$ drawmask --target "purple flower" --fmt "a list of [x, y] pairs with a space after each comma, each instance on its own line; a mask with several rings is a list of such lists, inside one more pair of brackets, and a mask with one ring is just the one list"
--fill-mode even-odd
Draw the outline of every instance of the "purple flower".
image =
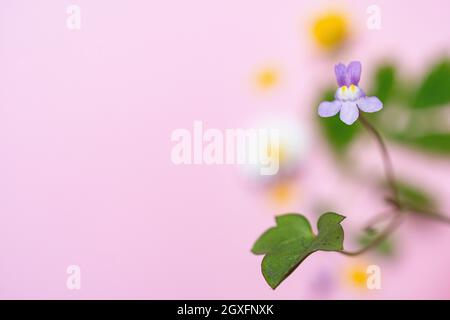
[[348, 125], [353, 124], [358, 118], [359, 114], [359, 110], [370, 113], [380, 111], [383, 107], [382, 102], [376, 97], [367, 97], [363, 91], [358, 85], [361, 73], [361, 63], [358, 61], [353, 61], [346, 67], [344, 64], [340, 63], [335, 66], [335, 71], [337, 82], [339, 86], [335, 94], [335, 100], [330, 102], [326, 101], [319, 104], [318, 113], [321, 117], [330, 117], [335, 115], [340, 111], [340, 119]]

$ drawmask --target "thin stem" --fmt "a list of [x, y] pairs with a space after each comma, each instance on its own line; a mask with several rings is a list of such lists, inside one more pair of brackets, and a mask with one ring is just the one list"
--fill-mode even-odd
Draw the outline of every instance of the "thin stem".
[[450, 224], [450, 217], [428, 210], [425, 210], [408, 205], [400, 201], [398, 189], [396, 183], [394, 171], [391, 159], [388, 150], [384, 141], [381, 135], [377, 129], [366, 119], [364, 115], [360, 114], [359, 118], [361, 122], [370, 133], [372, 133], [376, 140], [382, 153], [382, 157], [383, 161], [386, 178], [390, 187], [392, 194], [392, 198], [386, 199], [399, 210], [404, 209], [418, 213], [422, 213], [427, 214], [426, 217], [441, 222]]
[[368, 230], [372, 228], [375, 225], [387, 219], [392, 217], [392, 215], [394, 212], [393, 210], [389, 210], [378, 214], [374, 216], [367, 222], [365, 227], [364, 230]]
[[397, 210], [398, 211], [385, 213], [374, 217], [365, 229], [369, 228], [373, 224], [392, 216], [392, 219], [386, 228], [367, 245], [355, 251], [338, 251], [342, 254], [350, 256], [357, 256], [364, 253], [384, 241], [392, 232], [396, 230], [403, 220], [403, 210], [399, 199], [397, 186], [395, 181], [395, 177], [392, 162], [385, 143], [381, 135], [375, 127], [360, 113], [359, 119], [363, 125], [374, 137], [379, 146], [381, 152], [386, 178], [391, 190], [393, 199], [391, 201]]
[[391, 190], [393, 197], [392, 203], [399, 209], [401, 205], [398, 194], [398, 190], [396, 185], [394, 172], [392, 162], [387, 148], [381, 135], [375, 127], [360, 113], [359, 118], [361, 122], [364, 126], [374, 137], [379, 146], [380, 150], [382, 154], [382, 157], [386, 178]]
[[392, 193], [392, 198], [387, 199], [397, 210], [392, 211], [375, 216], [370, 222], [365, 229], [369, 228], [374, 224], [384, 220], [390, 216], [393, 218], [384, 230], [380, 233], [369, 243], [358, 250], [354, 251], [338, 251], [342, 254], [349, 256], [357, 256], [366, 252], [379, 244], [383, 241], [400, 226], [407, 211], [427, 213], [426, 217], [442, 222], [450, 224], [450, 218], [437, 213], [416, 208], [400, 202], [398, 189], [396, 183], [392, 162], [385, 143], [381, 135], [375, 127], [360, 113], [359, 119], [364, 126], [374, 137], [379, 146], [381, 152], [386, 178]]
[[442, 214], [431, 210], [427, 210], [408, 205], [409, 204], [403, 204], [404, 208], [409, 211], [418, 214], [422, 217], [447, 224], [450, 224], [450, 217], [446, 216]]
[[356, 251], [338, 251], [342, 254], [349, 256], [357, 256], [364, 253], [382, 242], [394, 231], [398, 228], [403, 220], [404, 213], [402, 211], [398, 211], [393, 217], [391, 221], [384, 231], [382, 232], [370, 242], [370, 243]]

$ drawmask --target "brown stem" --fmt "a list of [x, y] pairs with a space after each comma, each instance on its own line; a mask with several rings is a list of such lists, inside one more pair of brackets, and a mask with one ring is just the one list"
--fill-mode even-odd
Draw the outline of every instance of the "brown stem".
[[382, 232], [376, 237], [368, 244], [360, 249], [355, 251], [347, 251], [343, 250], [339, 252], [345, 255], [352, 256], [356, 256], [362, 254], [381, 243], [383, 241], [394, 231], [399, 227], [403, 219], [404, 215], [402, 211], [398, 211], [393, 217], [391, 221], [384, 231]]
[[381, 151], [386, 178], [392, 193], [392, 198], [388, 198], [396, 210], [393, 212], [387, 212], [374, 217], [365, 230], [373, 224], [386, 219], [392, 215], [392, 219], [385, 229], [373, 239], [370, 243], [356, 251], [344, 251], [346, 250], [338, 251], [342, 254], [349, 256], [357, 256], [364, 253], [382, 242], [393, 232], [399, 227], [403, 220], [404, 215], [407, 210], [415, 212], [430, 213], [426, 217], [445, 223], [450, 223], [450, 218], [436, 213], [424, 211], [401, 203], [399, 198], [399, 194], [396, 183], [392, 162], [385, 143], [381, 135], [372, 124], [370, 124], [364, 116], [360, 114], [359, 119], [364, 126], [375, 138]]
[[381, 135], [371, 123], [360, 113], [359, 118], [361, 122], [364, 126], [374, 137], [379, 146], [380, 150], [382, 154], [382, 157], [386, 178], [389, 185], [392, 193], [393, 199], [392, 203], [399, 209], [401, 208], [401, 204], [399, 199], [398, 190], [396, 185], [394, 172], [392, 162], [388, 151], [383, 139]]
[[367, 222], [365, 227], [364, 230], [368, 230], [372, 228], [373, 228], [373, 226], [383, 221], [389, 219], [387, 218], [392, 218], [393, 213], [396, 211], [390, 210], [378, 214], [374, 216]]
[[[401, 204], [399, 199], [397, 186], [396, 185], [394, 172], [391, 159], [386, 146], [382, 137], [375, 127], [360, 113], [359, 119], [363, 125], [374, 137], [379, 146], [381, 152], [386, 178], [391, 190], [393, 199], [391, 201], [396, 209], [391, 221], [386, 228], [367, 245], [355, 251], [347, 251], [343, 250], [339, 252], [345, 255], [352, 256], [357, 256], [364, 253], [377, 245], [386, 239], [392, 232], [396, 230], [403, 220], [403, 213]], [[375, 217], [372, 221], [366, 228], [367, 229], [372, 224], [391, 216], [392, 212], [389, 212]]]
[[406, 204], [402, 204], [406, 211], [407, 210], [420, 216], [424, 218], [428, 218], [428, 219], [448, 224], [450, 224], [450, 217], [444, 215], [438, 212], [431, 210], [420, 208]]

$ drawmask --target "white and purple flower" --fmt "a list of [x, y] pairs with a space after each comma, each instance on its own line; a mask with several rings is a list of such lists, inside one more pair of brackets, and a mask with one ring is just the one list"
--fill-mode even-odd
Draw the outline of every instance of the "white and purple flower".
[[348, 125], [353, 124], [358, 118], [360, 110], [371, 113], [379, 111], [383, 108], [383, 103], [376, 97], [367, 97], [363, 91], [358, 85], [361, 73], [361, 63], [358, 61], [353, 61], [346, 67], [344, 64], [340, 63], [335, 66], [335, 71], [337, 82], [339, 86], [335, 94], [335, 100], [330, 102], [329, 101], [325, 101], [319, 104], [318, 113], [321, 117], [330, 117], [335, 115], [340, 111], [340, 119]]

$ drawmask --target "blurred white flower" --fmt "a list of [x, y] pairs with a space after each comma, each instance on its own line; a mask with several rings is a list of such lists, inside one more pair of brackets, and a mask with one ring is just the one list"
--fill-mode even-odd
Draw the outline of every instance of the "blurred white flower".
[[[278, 184], [294, 177], [305, 158], [308, 148], [308, 139], [306, 127], [297, 117], [297, 115], [268, 115], [261, 118], [249, 127], [259, 130], [259, 129], [271, 131], [276, 130], [278, 139], [270, 139], [265, 147], [266, 157], [272, 161], [277, 162], [279, 166], [278, 172], [274, 175], [260, 175], [261, 169], [265, 164], [260, 163], [240, 165], [242, 173], [252, 181], [264, 185], [271, 185]], [[261, 152], [260, 146], [249, 146], [249, 152]]]

